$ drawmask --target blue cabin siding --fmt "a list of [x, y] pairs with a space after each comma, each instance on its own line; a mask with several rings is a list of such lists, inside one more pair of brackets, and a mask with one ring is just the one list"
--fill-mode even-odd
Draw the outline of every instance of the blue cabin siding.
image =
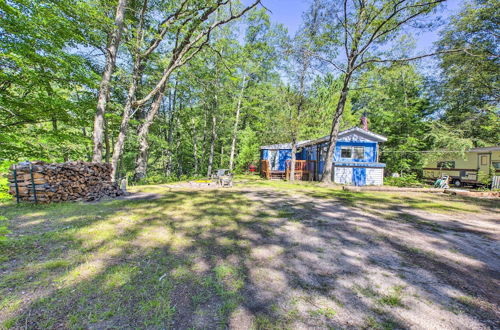
[[[276, 150], [262, 149], [261, 152], [261, 160], [269, 160], [270, 164], [272, 170], [279, 171], [285, 171], [286, 165], [286, 161], [290, 159], [291, 159], [291, 149], [282, 149]], [[273, 164], [273, 159], [269, 159], [274, 155], [274, 151], [278, 153], [277, 158], [277, 164]]]
[[286, 161], [292, 158], [291, 155], [291, 150], [279, 150], [279, 162], [278, 171], [285, 171], [286, 167]]
[[[336, 145], [333, 161], [336, 162], [376, 162], [377, 158], [376, 152], [377, 150], [377, 142], [350, 142], [338, 141]], [[341, 158], [341, 151], [342, 147], [364, 147], [364, 159], [346, 158]]]
[[[337, 141], [334, 151], [333, 159], [325, 160], [329, 143], [324, 137], [315, 141], [300, 143], [297, 146], [304, 145], [296, 154], [296, 159], [301, 160], [314, 161], [308, 162], [309, 170], [309, 174], [314, 173], [313, 178], [316, 180], [321, 179], [325, 166], [325, 161], [332, 161], [334, 168], [331, 175], [335, 182], [358, 185], [375, 184], [382, 184], [384, 164], [378, 162], [378, 143], [386, 139], [373, 133], [364, 134], [358, 127], [358, 131], [355, 129], [349, 129], [353, 133], [345, 134]], [[286, 146], [280, 145], [267, 146], [269, 149], [262, 149], [260, 158], [270, 160], [271, 170], [285, 171], [286, 167], [286, 161], [291, 159], [291, 149], [278, 149]], [[346, 147], [351, 148], [351, 157], [342, 157], [342, 148]], [[355, 151], [359, 151], [354, 147], [364, 147], [363, 157], [359, 158], [355, 158]]]

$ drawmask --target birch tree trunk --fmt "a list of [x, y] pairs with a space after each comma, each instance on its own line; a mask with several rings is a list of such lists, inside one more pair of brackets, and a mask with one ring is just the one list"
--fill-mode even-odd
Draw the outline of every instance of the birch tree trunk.
[[93, 142], [93, 162], [102, 162], [102, 154], [104, 131], [104, 115], [106, 110], [108, 93], [109, 93], [111, 77], [115, 66], [117, 53], [121, 38], [124, 22], [127, 0], [119, 0], [115, 16], [115, 26], [110, 36], [106, 52], [106, 62], [99, 89], [96, 113], [94, 121]]
[[162, 100], [164, 96], [165, 86], [163, 86], [159, 93], [155, 98], [151, 106], [151, 108], [146, 117], [145, 120], [138, 130], [139, 148], [139, 152], [136, 161], [136, 165], [134, 179], [137, 181], [146, 177], [147, 167], [147, 161], [148, 149], [149, 147], [147, 138], [149, 131], [149, 129], [160, 107]]
[[167, 139], [168, 146], [167, 151], [167, 162], [166, 175], [169, 176], [171, 175], [172, 167], [172, 147], [173, 137], [174, 123], [176, 111], [177, 93], [177, 86], [178, 82], [177, 78], [174, 87], [173, 95], [169, 93], [170, 98], [169, 107], [170, 105], [170, 110], [169, 127]]
[[207, 136], [208, 116], [208, 107], [205, 112], [204, 110], [204, 120], [203, 133], [203, 137], [201, 147], [202, 148], [201, 163], [203, 165], [205, 164], [206, 154], [206, 148]]
[[111, 176], [113, 181], [116, 179], [118, 166], [118, 162], [122, 154], [131, 116], [133, 111], [133, 104], [136, 99], [136, 92], [142, 77], [143, 67], [143, 57], [140, 53], [141, 46], [144, 34], [144, 18], [149, 0], [144, 0], [141, 12], [140, 12], [138, 28], [136, 37], [134, 65], [133, 66], [132, 80], [128, 91], [121, 122], [118, 136], [115, 144], [114, 145], [111, 161], [112, 169]]
[[211, 135], [210, 150], [208, 162], [207, 176], [210, 177], [212, 170], [214, 154], [215, 143], [216, 139], [216, 118], [215, 114], [212, 114], [212, 126]]
[[104, 131], [105, 149], [105, 162], [108, 163], [110, 162], [110, 146], [109, 137], [108, 124], [106, 119], [104, 117]]
[[118, 136], [115, 144], [111, 161], [112, 169], [111, 177], [115, 181], [118, 167], [118, 162], [123, 152], [124, 145], [128, 129], [133, 107], [132, 106], [135, 99], [140, 73], [138, 72], [134, 72], [131, 85], [129, 87], [127, 98], [123, 113]]
[[198, 173], [198, 168], [197, 141], [197, 133], [195, 120], [196, 119], [192, 118], [193, 144], [193, 150], [194, 170], [194, 174], [197, 175]]
[[230, 171], [233, 171], [234, 165], [234, 161], [236, 142], [238, 130], [239, 120], [240, 114], [243, 95], [246, 81], [246, 76], [244, 76], [240, 93], [238, 100], [235, 118], [235, 122], [233, 130], [231, 147], [230, 154], [230, 158], [229, 167]]

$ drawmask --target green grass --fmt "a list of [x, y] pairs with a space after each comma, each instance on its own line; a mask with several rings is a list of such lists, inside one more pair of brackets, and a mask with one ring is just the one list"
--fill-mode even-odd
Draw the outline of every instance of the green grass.
[[402, 301], [402, 293], [404, 289], [404, 286], [395, 286], [391, 288], [390, 293], [382, 295], [377, 301], [378, 304], [393, 307], [403, 307], [404, 305]]
[[[297, 228], [308, 223], [305, 217], [316, 212], [314, 203], [306, 202], [293, 205], [263, 204], [247, 197], [239, 188], [270, 190], [284, 198], [291, 195], [311, 197], [316, 200], [364, 210], [374, 210], [383, 214], [399, 208], [422, 209], [431, 212], [461, 212], [491, 207], [490, 203], [472, 206], [452, 197], [421, 195], [411, 195], [406, 198], [390, 193], [357, 193], [344, 191], [337, 187], [327, 187], [314, 183], [293, 183], [261, 180], [255, 177], [238, 177], [237, 180], [248, 180], [234, 189], [214, 190], [183, 190], [173, 191], [161, 186], [135, 186], [130, 190], [158, 194], [159, 198], [151, 200], [110, 200], [99, 203], [65, 203], [46, 205], [16, 204], [12, 200], [0, 202], [0, 228], [7, 223], [11, 232], [0, 246], [0, 313], [3, 321], [0, 327], [20, 327], [47, 328], [54, 327], [77, 328], [105, 328], [125, 325], [138, 328], [167, 328], [182, 321], [185, 314], [196, 315], [210, 324], [226, 327], [233, 312], [245, 303], [245, 291], [248, 285], [255, 285], [249, 277], [250, 248], [265, 244], [277, 244], [276, 224], [282, 217], [299, 223], [286, 223]], [[272, 314], [259, 313], [254, 320], [254, 328], [278, 328], [286, 326], [299, 317], [300, 311], [295, 305]], [[381, 306], [402, 306], [403, 287], [394, 287], [385, 295], [366, 287], [356, 287], [356, 291]], [[311, 311], [308, 316], [330, 319], [334, 318], [337, 311], [326, 307]], [[431, 228], [434, 224], [408, 217], [403, 220]], [[323, 255], [330, 253], [329, 249], [318, 247], [308, 252]], [[304, 243], [289, 242], [294, 249]], [[328, 221], [317, 220], [318, 225], [327, 225]], [[338, 308], [344, 308], [343, 303], [338, 303]]]
[[309, 314], [314, 317], [321, 316], [323, 316], [329, 319], [333, 319], [336, 314], [336, 312], [334, 309], [325, 307], [327, 308], [319, 308], [315, 310], [311, 311], [309, 311]]

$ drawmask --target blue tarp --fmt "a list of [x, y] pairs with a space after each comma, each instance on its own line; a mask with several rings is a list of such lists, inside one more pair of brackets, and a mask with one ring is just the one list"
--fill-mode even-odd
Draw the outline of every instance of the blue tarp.
[[[291, 159], [291, 149], [272, 150], [264, 149], [261, 152], [261, 159], [264, 160], [269, 160], [270, 165], [272, 170], [281, 171], [285, 171], [286, 163], [287, 160]], [[276, 160], [277, 164], [273, 161]], [[276, 155], [277, 152], [277, 157]], [[276, 157], [278, 158], [273, 158]]]

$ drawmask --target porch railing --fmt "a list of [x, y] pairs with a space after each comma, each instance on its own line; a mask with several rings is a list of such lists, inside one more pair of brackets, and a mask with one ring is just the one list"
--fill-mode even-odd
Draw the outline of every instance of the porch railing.
[[[312, 160], [295, 160], [295, 180], [309, 180], [311, 181], [315, 179], [316, 167], [316, 161]], [[291, 171], [291, 160], [286, 160], [286, 164], [285, 176], [288, 181], [290, 179]]]

